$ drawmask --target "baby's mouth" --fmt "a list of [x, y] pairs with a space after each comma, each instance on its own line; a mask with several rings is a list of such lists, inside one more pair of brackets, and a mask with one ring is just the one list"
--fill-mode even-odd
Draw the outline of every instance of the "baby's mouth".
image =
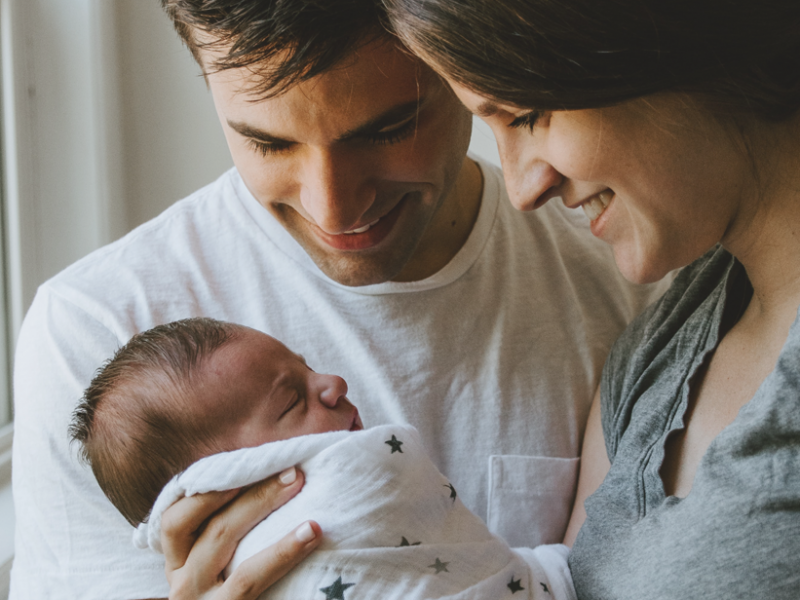
[[357, 408], [355, 411], [351, 425], [349, 431], [359, 431], [363, 429], [363, 426]]

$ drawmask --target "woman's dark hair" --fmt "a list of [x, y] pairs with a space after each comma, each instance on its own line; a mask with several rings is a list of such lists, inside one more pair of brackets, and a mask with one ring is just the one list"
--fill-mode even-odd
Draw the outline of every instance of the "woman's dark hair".
[[549, 110], [598, 108], [660, 91], [701, 93], [713, 109], [738, 114], [750, 113], [775, 122], [790, 117], [800, 106], [800, 0], [383, 0], [393, 29], [405, 43], [459, 83], [489, 98], [521, 107]]
[[[260, 80], [252, 91], [257, 97], [266, 98], [276, 96], [293, 85], [327, 71], [360, 45], [382, 36], [385, 32], [381, 27], [382, 11], [377, 0], [161, 0], [162, 6], [172, 21], [177, 32], [206, 73], [233, 68], [251, 67]], [[212, 64], [204, 64], [198, 51], [203, 48], [224, 50], [223, 55]]]

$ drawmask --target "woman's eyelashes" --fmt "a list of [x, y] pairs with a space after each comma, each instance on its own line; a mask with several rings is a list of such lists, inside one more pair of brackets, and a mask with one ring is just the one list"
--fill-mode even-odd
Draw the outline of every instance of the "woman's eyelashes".
[[508, 124], [508, 127], [516, 129], [526, 127], [531, 133], [537, 122], [541, 117], [543, 113], [534, 110], [523, 115], [517, 117]]
[[[364, 134], [363, 139], [374, 145], [390, 145], [398, 143], [408, 138], [416, 129], [417, 120], [415, 114], [403, 121], [388, 128], [383, 129], [371, 134]], [[290, 149], [293, 144], [288, 142], [287, 143], [265, 142], [252, 138], [247, 138], [247, 142], [254, 151], [264, 157], [280, 154]]]

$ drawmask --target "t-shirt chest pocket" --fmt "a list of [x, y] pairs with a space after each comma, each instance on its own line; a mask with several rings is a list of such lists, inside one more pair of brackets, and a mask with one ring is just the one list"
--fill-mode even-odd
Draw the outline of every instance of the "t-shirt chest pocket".
[[502, 537], [513, 547], [534, 547], [541, 544], [561, 543], [569, 520], [577, 483], [579, 458], [558, 458], [537, 456], [495, 455], [489, 457], [489, 485], [487, 515], [487, 525], [492, 532]]

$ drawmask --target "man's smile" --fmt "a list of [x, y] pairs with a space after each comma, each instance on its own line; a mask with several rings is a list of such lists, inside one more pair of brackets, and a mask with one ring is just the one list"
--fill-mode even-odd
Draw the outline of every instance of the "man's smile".
[[310, 229], [318, 239], [328, 246], [336, 250], [349, 251], [354, 251], [370, 249], [380, 244], [389, 235], [406, 205], [406, 200], [410, 194], [406, 194], [387, 214], [367, 224], [339, 234], [329, 234], [311, 221], [307, 221]]

